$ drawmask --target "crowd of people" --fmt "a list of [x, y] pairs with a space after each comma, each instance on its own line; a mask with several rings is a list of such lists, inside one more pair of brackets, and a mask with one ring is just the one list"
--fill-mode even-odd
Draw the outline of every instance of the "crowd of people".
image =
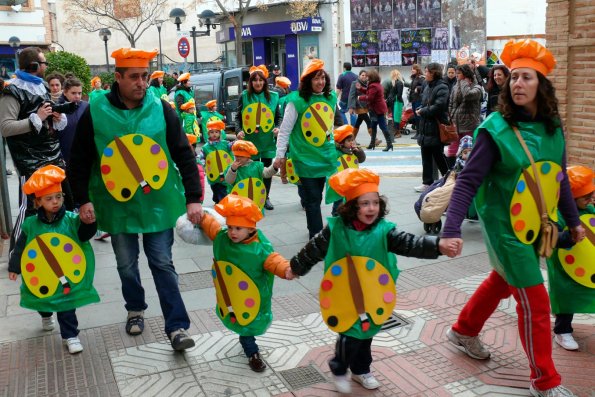
[[[115, 51], [115, 82], [106, 88], [94, 77], [88, 103], [82, 100], [82, 83], [75, 75], [45, 74], [47, 63], [42, 50], [31, 46], [20, 51], [17, 75], [6, 83], [0, 102], [0, 129], [7, 143], [19, 177], [20, 208], [10, 244], [9, 277], [13, 281], [21, 274], [21, 306], [40, 312], [43, 330], [54, 329], [53, 312], [57, 313], [61, 336], [70, 354], [83, 351], [75, 309], [100, 300], [93, 286], [94, 256], [89, 240], [98, 233], [111, 237], [126, 312], [125, 331], [132, 336], [143, 334], [147, 304], [139, 270], [140, 234], [173, 350], [184, 351], [196, 343], [188, 332], [190, 320], [181, 295], [172, 256], [173, 228], [179, 218], [198, 226], [213, 243], [213, 281], [216, 292], [217, 315], [226, 327], [238, 335], [250, 368], [257, 373], [267, 370], [256, 340], [272, 323], [272, 295], [274, 275], [289, 280], [306, 275], [317, 262], [325, 262], [320, 295], [321, 314], [328, 328], [339, 334], [330, 366], [337, 392], [350, 393], [352, 380], [371, 390], [381, 386], [372, 373], [371, 343], [396, 305], [397, 255], [421, 258], [454, 257], [462, 253], [461, 224], [474, 201], [493, 270], [472, 296], [444, 337], [472, 358], [486, 360], [491, 354], [478, 335], [500, 300], [512, 296], [517, 303], [519, 335], [530, 365], [530, 392], [537, 397], [574, 396], [562, 383], [553, 361], [549, 314], [556, 313], [554, 341], [569, 350], [578, 350], [571, 324], [574, 313], [595, 312], [592, 283], [570, 275], [565, 265], [568, 258], [537, 247], [545, 239], [548, 220], [557, 220], [560, 242], [550, 241], [554, 253], [565, 250], [578, 259], [594, 241], [584, 235], [595, 214], [593, 170], [566, 165], [564, 137], [552, 83], [546, 77], [556, 64], [549, 50], [533, 40], [509, 41], [500, 56], [504, 64], [491, 69], [486, 85], [475, 65], [448, 65], [446, 77], [441, 64], [412, 65], [411, 82], [405, 82], [398, 70], [382, 85], [377, 69], [362, 70], [357, 76], [347, 62], [334, 91], [323, 61], [315, 58], [304, 67], [295, 91], [278, 67], [252, 66], [237, 108], [235, 139], [227, 139], [225, 117], [217, 112], [216, 101], [207, 102], [203, 111], [195, 101], [189, 73], [178, 75], [171, 102], [163, 83], [164, 71], [148, 72], [156, 51], [122, 48]], [[358, 165], [366, 160], [365, 150], [355, 140], [363, 121], [370, 135], [369, 151], [378, 147], [377, 128], [382, 131], [388, 152], [402, 124], [405, 86], [413, 111], [417, 142], [421, 148], [423, 175], [420, 193], [434, 183], [434, 166], [444, 175], [454, 166], [457, 174], [442, 236], [418, 236], [399, 230], [387, 219], [388, 199], [380, 193], [380, 176]], [[279, 254], [256, 224], [274, 207], [270, 198], [272, 176], [280, 172], [282, 183], [295, 183], [311, 240], [289, 260]], [[439, 124], [454, 122], [459, 137], [446, 148], [440, 138]], [[222, 225], [210, 211], [202, 210], [206, 177], [217, 213], [226, 219]], [[548, 256], [551, 305], [539, 265], [539, 256]], [[333, 206], [332, 217], [324, 223], [321, 210], [323, 195]], [[531, 218], [522, 210], [532, 207], [545, 214]], [[482, 121], [481, 102], [487, 102], [488, 117]], [[368, 301], [381, 302], [381, 309], [370, 311]], [[47, 269], [43, 280], [38, 268]]]

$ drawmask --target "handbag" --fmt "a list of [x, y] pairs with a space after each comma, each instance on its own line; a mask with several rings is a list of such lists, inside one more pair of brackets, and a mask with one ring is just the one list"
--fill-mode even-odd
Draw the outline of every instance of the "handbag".
[[558, 230], [557, 225], [550, 220], [548, 214], [543, 192], [535, 163], [529, 150], [517, 127], [513, 126], [513, 129], [519, 141], [531, 163], [533, 173], [533, 177], [525, 170], [523, 170], [523, 174], [527, 182], [527, 185], [532, 194], [535, 190], [537, 194], [533, 194], [536, 200], [537, 207], [540, 214], [541, 223], [538, 250], [537, 249], [539, 256], [548, 258], [552, 255], [553, 251], [556, 246], [558, 238]]
[[437, 117], [436, 119], [439, 130], [440, 135], [440, 139], [442, 143], [447, 145], [451, 143], [456, 141], [458, 138], [457, 128], [454, 122], [447, 124], [441, 123]]

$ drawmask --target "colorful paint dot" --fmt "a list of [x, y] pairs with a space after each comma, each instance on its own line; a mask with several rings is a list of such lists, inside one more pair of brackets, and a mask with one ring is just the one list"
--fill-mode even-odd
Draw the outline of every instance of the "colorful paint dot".
[[31, 259], [35, 259], [37, 257], [37, 253], [34, 249], [30, 249], [27, 254], [27, 256]]
[[61, 240], [57, 237], [52, 237], [50, 240], [50, 244], [55, 247], [59, 245], [60, 241]]
[[247, 115], [245, 115], [245, 119], [248, 120], [250, 119], [250, 117], [247, 113]]
[[35, 269], [35, 265], [32, 263], [30, 262], [26, 264], [25, 269], [28, 272], [33, 272]]
[[366, 269], [369, 271], [373, 270], [375, 267], [375, 261], [371, 259], [369, 259], [366, 263]]
[[266, 189], [263, 189], [259, 192], [262, 194], [266, 194]]
[[106, 147], [103, 152], [104, 156], [108, 157], [112, 157], [113, 155], [113, 149], [109, 147]]
[[304, 128], [308, 128], [310, 127], [310, 123], [308, 122], [304, 122], [303, 125]]
[[386, 303], [391, 303], [393, 302], [395, 298], [395, 294], [392, 292], [385, 292], [383, 295], [383, 301]]
[[245, 185], [243, 182], [239, 182], [241, 183], [238, 183], [238, 188], [240, 189], [244, 189]]
[[78, 277], [81, 273], [80, 270], [78, 270], [78, 269], [74, 271], [73, 274]]
[[163, 170], [167, 168], [167, 161], [165, 160], [160, 160], [157, 165], [159, 169]]
[[589, 219], [589, 224], [594, 227], [595, 227], [595, 217], [593, 217]]
[[324, 291], [329, 291], [332, 289], [333, 285], [333, 284], [331, 280], [326, 279], [321, 282], [321, 289]]
[[243, 312], [242, 315], [243, 319], [248, 319], [250, 315], [248, 312]]
[[535, 235], [535, 232], [533, 230], [529, 230], [528, 232], [527, 230], [526, 236], [526, 240], [528, 241], [532, 241]]
[[311, 140], [315, 143], [318, 143], [319, 142], [319, 138], [317, 137], [315, 137]]
[[517, 220], [514, 224], [514, 230], [518, 232], [524, 230], [525, 226], [525, 222], [522, 220]]
[[380, 275], [378, 279], [379, 284], [384, 285], [388, 284], [389, 280], [390, 280], [389, 275], [385, 273], [385, 274]]
[[248, 288], [248, 283], [245, 281], [240, 281], [238, 284], [238, 288], [241, 290], [247, 290]]
[[63, 248], [63, 250], [67, 253], [71, 252], [73, 249], [73, 245], [69, 243], [66, 243]]
[[376, 310], [376, 314], [379, 315], [379, 316], [384, 314], [384, 310], [383, 308], [379, 308]]
[[115, 182], [110, 180], [111, 181], [106, 181], [105, 184], [107, 189], [110, 190], [110, 191], [115, 189]]
[[312, 117], [312, 113], [308, 112], [306, 112], [304, 116], [306, 119], [310, 119]]
[[321, 106], [320, 102], [319, 104], [318, 102], [315, 106], [316, 109], [319, 110], [320, 110]]
[[45, 295], [49, 292], [49, 288], [48, 287], [44, 285], [39, 288], [39, 292], [44, 295]]
[[155, 145], [152, 145], [150, 150], [153, 155], [160, 153], [161, 149], [161, 147], [157, 144], [153, 144]]
[[575, 263], [575, 259], [574, 255], [566, 255], [565, 260], [565, 262], [569, 265], [573, 265]]
[[519, 181], [516, 188], [518, 193], [522, 193], [525, 190], [526, 186], [525, 181]]
[[324, 113], [325, 112], [328, 112], [329, 110], [328, 106], [325, 105], [323, 108]]
[[106, 175], [110, 173], [111, 171], [111, 167], [109, 165], [105, 164], [103, 165], [102, 165], [100, 169], [102, 174]]
[[263, 184], [262, 183], [260, 180], [256, 180], [255, 182], [255, 186], [258, 187], [259, 187]]
[[225, 271], [227, 275], [231, 275], [233, 272], [233, 268], [229, 265], [228, 264], [225, 268]]
[[36, 277], [32, 277], [29, 281], [29, 283], [33, 286], [37, 286], [39, 282], [39, 279]]
[[335, 276], [337, 276], [341, 275], [342, 271], [342, 269], [340, 265], [336, 264], [331, 267], [331, 274]]
[[586, 273], [584, 268], [582, 267], [577, 267], [575, 271], [575, 275], [578, 277], [583, 277], [585, 274]]
[[217, 273], [215, 269], [213, 269], [211, 270], [212, 278], [215, 279], [217, 278]]
[[561, 182], [563, 180], [564, 176], [563, 172], [561, 171], [560, 170], [556, 176], [556, 180], [557, 182]]
[[551, 170], [551, 164], [548, 162], [546, 162], [541, 165], [541, 171], [544, 175], [549, 173]]
[[320, 304], [321, 308], [325, 309], [329, 309], [331, 305], [331, 300], [329, 297], [325, 297], [320, 300]]
[[247, 298], [244, 303], [246, 307], [251, 308], [255, 305], [255, 303], [254, 299], [250, 298]]
[[338, 162], [337, 160], [336, 165], [338, 168], [341, 164], [341, 162], [339, 161]]
[[79, 264], [81, 262], [82, 258], [80, 255], [74, 255], [72, 259], [72, 262], [75, 264]]
[[132, 141], [135, 145], [139, 146], [140, 145], [143, 143], [143, 139], [142, 135], [137, 134], [133, 137]]
[[250, 113], [254, 110], [253, 109], [252, 107], [248, 107], [247, 110], [248, 113]]
[[515, 216], [519, 215], [522, 210], [522, 204], [520, 203], [516, 203], [512, 206], [511, 210], [511, 214], [514, 216]]
[[337, 326], [339, 322], [337, 317], [335, 316], [329, 316], [327, 319], [327, 324], [331, 327], [335, 327]]
[[155, 175], [152, 177], [152, 181], [154, 182], [158, 182], [161, 178], [159, 175]]

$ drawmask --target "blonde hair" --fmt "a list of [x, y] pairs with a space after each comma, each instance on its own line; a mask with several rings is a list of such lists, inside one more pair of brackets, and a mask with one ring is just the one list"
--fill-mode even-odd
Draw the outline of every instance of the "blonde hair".
[[397, 69], [393, 69], [391, 72], [391, 80], [394, 81], [399, 80], [403, 82], [404, 80], [399, 70]]

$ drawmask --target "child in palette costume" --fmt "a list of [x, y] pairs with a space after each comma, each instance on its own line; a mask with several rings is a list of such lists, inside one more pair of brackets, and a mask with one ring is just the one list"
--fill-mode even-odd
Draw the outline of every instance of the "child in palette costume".
[[207, 179], [213, 193], [212, 200], [216, 204], [227, 195], [227, 185], [225, 181], [225, 172], [235, 159], [231, 150], [231, 143], [222, 138], [221, 134], [225, 129], [225, 124], [220, 119], [207, 122], [206, 126], [208, 138], [207, 143], [201, 147], [201, 159], [205, 165], [205, 171]]
[[[595, 313], [595, 262], [595, 208], [593, 204], [595, 189], [593, 182], [594, 173], [590, 168], [582, 166], [567, 167], [567, 173], [570, 184], [571, 191], [579, 213], [579, 219], [586, 232], [586, 238], [575, 244], [572, 239], [568, 230], [561, 233], [558, 242], [558, 246], [548, 260], [548, 274], [549, 290], [552, 313], [556, 315], [554, 330], [554, 341], [567, 350], [578, 350], [579, 346], [572, 336], [573, 329], [571, 325], [574, 313]], [[560, 213], [558, 225], [561, 230], [566, 226]]]
[[[210, 100], [205, 104], [206, 110], [200, 111], [201, 125], [201, 133], [206, 134], [208, 130], [208, 126], [207, 124], [211, 121], [218, 121], [225, 122], [225, 117], [217, 111], [217, 100]], [[225, 126], [220, 132], [221, 136], [221, 140], [225, 141], [226, 139]], [[206, 142], [207, 136], [205, 135], [201, 141]]]
[[455, 254], [457, 246], [447, 247], [435, 236], [420, 237], [398, 230], [395, 224], [386, 220], [387, 208], [386, 198], [378, 194], [379, 176], [370, 170], [349, 168], [330, 177], [329, 182], [332, 188], [347, 200], [339, 208], [339, 217], [329, 218], [327, 226], [309, 241], [305, 247], [290, 261], [293, 274], [297, 276], [305, 275], [318, 261], [324, 260], [324, 273], [319, 296], [323, 319], [332, 331], [339, 333], [334, 356], [329, 362], [337, 390], [342, 393], [349, 393], [352, 389], [346, 372], [351, 369], [353, 379], [367, 389], [376, 389], [381, 385], [372, 375], [370, 366], [372, 362], [371, 346], [373, 337], [379, 332], [382, 325], [390, 316], [396, 303], [395, 282], [399, 273], [395, 254], [431, 259], [437, 258], [441, 253]]
[[277, 172], [273, 164], [265, 168], [262, 162], [250, 159], [257, 155], [258, 151], [256, 147], [252, 142], [244, 140], [237, 140], [233, 144], [231, 149], [235, 159], [231, 166], [226, 170], [225, 182], [229, 185], [228, 189], [228, 193], [235, 194], [251, 199], [261, 210], [264, 208], [267, 194], [263, 179], [272, 178]]
[[180, 106], [181, 112], [182, 126], [186, 134], [191, 134], [196, 136], [199, 141], [201, 134], [200, 129], [196, 115], [196, 107], [194, 99], [190, 99], [189, 101]]
[[239, 340], [249, 361], [250, 368], [256, 372], [263, 372], [267, 367], [260, 355], [255, 336], [264, 334], [272, 322], [271, 305], [274, 275], [290, 280], [294, 277], [287, 260], [274, 251], [271, 244], [261, 231], [256, 228], [256, 224], [263, 216], [259, 208], [250, 199], [235, 195], [227, 195], [220, 203], [215, 205], [215, 210], [226, 218], [227, 227], [222, 228], [212, 215], [206, 213], [201, 222], [201, 228], [213, 243], [214, 260], [212, 271], [217, 301], [216, 313], [227, 328], [239, 335]]
[[94, 269], [94, 253], [88, 240], [96, 233], [96, 223], [86, 224], [81, 222], [78, 215], [65, 209], [61, 183], [65, 178], [65, 172], [57, 166], [49, 165], [36, 170], [23, 186], [25, 194], [35, 194], [35, 205], [38, 210], [37, 216], [27, 217], [23, 223], [21, 233], [9, 262], [9, 279], [16, 280], [18, 274], [22, 274], [23, 282], [21, 286], [21, 307], [39, 311], [42, 317], [42, 328], [49, 331], [54, 328], [52, 313], [56, 311], [62, 339], [72, 354], [82, 351], [83, 347], [78, 337], [78, 322], [75, 311], [76, 308], [99, 301], [99, 297], [93, 285]]

